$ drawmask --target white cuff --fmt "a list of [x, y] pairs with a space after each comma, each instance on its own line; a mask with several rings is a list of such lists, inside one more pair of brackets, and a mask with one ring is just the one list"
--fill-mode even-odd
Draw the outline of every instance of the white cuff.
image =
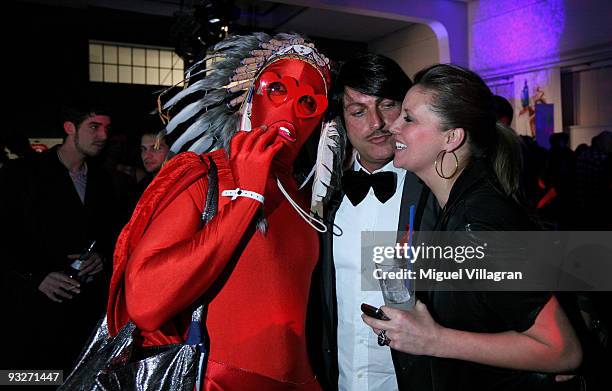
[[264, 202], [264, 196], [258, 193], [251, 191], [245, 190], [239, 189], [241, 188], [237, 188], [233, 190], [225, 190], [222, 192], [222, 196], [232, 197], [231, 199], [232, 201], [236, 199], [238, 197], [245, 197], [253, 199], [258, 201], [263, 204]]

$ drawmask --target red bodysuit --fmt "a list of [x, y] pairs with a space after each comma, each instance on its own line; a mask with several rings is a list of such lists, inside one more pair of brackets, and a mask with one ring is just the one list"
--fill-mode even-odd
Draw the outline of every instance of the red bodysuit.
[[[293, 199], [304, 208], [310, 200], [297, 191], [291, 168], [302, 145], [318, 124], [326, 104], [324, 81], [311, 64], [294, 59], [278, 61], [266, 68], [264, 82], [255, 85], [260, 92], [253, 98], [253, 120], [258, 124], [269, 124], [266, 133], [284, 145], [275, 156], [267, 177], [258, 159], [264, 151], [243, 155], [237, 144], [235, 153], [248, 163], [240, 178], [224, 149], [199, 156], [192, 153], [179, 154], [170, 160], [147, 189], [117, 243], [108, 310], [109, 331], [113, 336], [131, 318], [141, 331], [144, 346], [183, 342], [186, 335], [194, 302], [201, 300], [207, 304], [206, 327], [211, 341], [204, 390], [320, 390], [308, 360], [305, 336], [306, 311], [312, 274], [319, 252], [317, 233], [301, 218], [281, 193], [276, 182], [277, 177]], [[268, 227], [265, 234], [255, 229], [256, 216], [262, 205], [257, 201], [243, 196], [232, 200], [221, 195], [223, 191], [251, 185], [265, 187], [264, 213]], [[208, 190], [207, 175], [211, 159], [218, 168], [219, 200], [218, 214], [204, 226], [201, 219]], [[258, 176], [261, 180], [255, 184], [247, 179]], [[278, 100], [279, 91], [287, 95]], [[281, 137], [282, 126], [286, 137]]]
[[[307, 356], [304, 330], [310, 278], [318, 256], [318, 241], [316, 232], [305, 223], [282, 195], [271, 177], [268, 183], [265, 213], [269, 225], [265, 236], [248, 223], [248, 214], [257, 210], [258, 202], [247, 199], [231, 201], [226, 197], [219, 197], [219, 213], [203, 228], [201, 218], [207, 192], [207, 165], [192, 153], [193, 158], [192, 164], [201, 165], [199, 178], [174, 197], [162, 210], [154, 212], [141, 238], [131, 253], [125, 272], [125, 288], [111, 285], [111, 292], [118, 290], [119, 296], [108, 313], [114, 315], [113, 321], [109, 318], [109, 326], [114, 334], [130, 317], [142, 331], [144, 346], [183, 342], [190, 319], [190, 311], [185, 309], [199, 297], [201, 292], [207, 292], [204, 299], [209, 304], [206, 325], [210, 338], [209, 366], [206, 377], [213, 376], [215, 365], [221, 363], [285, 382], [316, 384]], [[236, 188], [224, 151], [208, 154], [218, 167], [219, 191]], [[285, 176], [285, 188], [298, 200], [293, 180]], [[242, 250], [235, 252], [245, 235], [245, 226], [251, 236]], [[230, 208], [244, 208], [245, 214], [228, 213]], [[156, 180], [159, 189], [168, 173]]]

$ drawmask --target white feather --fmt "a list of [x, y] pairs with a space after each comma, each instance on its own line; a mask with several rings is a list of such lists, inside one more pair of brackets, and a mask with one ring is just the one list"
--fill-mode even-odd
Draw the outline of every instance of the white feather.
[[188, 141], [192, 140], [197, 137], [204, 133], [211, 125], [206, 126], [206, 119], [204, 116], [200, 116], [200, 118], [187, 128], [176, 141], [172, 144], [171, 151], [177, 153], [181, 150], [181, 149]]
[[208, 135], [204, 135], [192, 145], [189, 149], [189, 150], [198, 154], [201, 154], [208, 151], [212, 146], [214, 142], [214, 139]]
[[203, 108], [202, 99], [194, 102], [188, 105], [174, 116], [166, 126], [166, 134], [170, 134], [177, 126], [189, 119], [192, 118]]
[[[205, 56], [205, 57], [195, 63], [187, 69], [184, 73], [186, 77], [186, 78], [190, 78], [202, 72], [202, 69], [197, 70], [197, 72], [192, 74], [193, 71], [197, 69], [202, 65], [200, 64], [206, 63], [207, 61], [221, 57], [221, 58], [225, 56], [221, 53], [213, 53], [213, 54]], [[207, 71], [211, 69], [207, 69], [203, 71]]]
[[251, 131], [252, 129], [251, 125], [252, 99], [254, 89], [252, 85], [247, 92], [247, 96], [244, 101], [241, 109], [242, 111], [241, 117], [240, 126], [239, 130], [244, 131]]
[[323, 217], [323, 203], [328, 193], [332, 181], [333, 171], [335, 166], [334, 161], [335, 155], [334, 151], [338, 149], [340, 137], [335, 121], [330, 121], [323, 124], [318, 146], [315, 168], [314, 181], [312, 189], [311, 212]]
[[210, 82], [206, 79], [202, 79], [194, 83], [188, 87], [182, 90], [164, 104], [163, 108], [164, 110], [174, 105], [187, 96], [193, 93], [198, 92], [202, 92], [201, 87], [205, 84]]
[[200, 87], [207, 81], [205, 80], [199, 80], [199, 81], [180, 91], [164, 104], [162, 108], [165, 110], [173, 106], [185, 97], [193, 93], [198, 92]]

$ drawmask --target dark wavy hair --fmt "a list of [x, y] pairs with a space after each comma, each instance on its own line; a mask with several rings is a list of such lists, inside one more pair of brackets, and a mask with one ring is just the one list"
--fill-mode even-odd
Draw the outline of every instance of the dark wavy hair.
[[62, 107], [62, 121], [68, 121], [73, 123], [77, 127], [84, 121], [93, 115], [113, 116], [110, 109], [106, 104], [84, 100], [71, 102]]
[[397, 63], [391, 59], [385, 56], [377, 54], [365, 54], [347, 61], [342, 65], [334, 82], [331, 93], [330, 107], [332, 115], [342, 118], [343, 104], [343, 99], [345, 87], [349, 87], [363, 94], [390, 99], [401, 102], [412, 84], [411, 80]]

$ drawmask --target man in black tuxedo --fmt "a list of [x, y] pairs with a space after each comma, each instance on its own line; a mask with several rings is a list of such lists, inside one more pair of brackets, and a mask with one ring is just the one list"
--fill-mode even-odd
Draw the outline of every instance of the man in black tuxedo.
[[[412, 82], [396, 62], [384, 56], [369, 54], [348, 61], [342, 66], [332, 93], [332, 109], [339, 115], [339, 131], [345, 132], [350, 144], [341, 188], [325, 208], [325, 220], [328, 224], [328, 231], [322, 239], [320, 265], [313, 278], [313, 303], [312, 310], [314, 334], [313, 340], [322, 340], [322, 351], [312, 353], [319, 358], [313, 360], [322, 364], [318, 375], [324, 387], [329, 390], [387, 390], [406, 389], [406, 376], [417, 376], [413, 357], [379, 346], [376, 337], [361, 321], [360, 303], [364, 302], [377, 306], [384, 305], [381, 291], [361, 291], [361, 267], [360, 244], [362, 231], [406, 231], [409, 220], [409, 206], [414, 205], [417, 211], [413, 229], [425, 229], [433, 227], [437, 211], [433, 198], [413, 173], [393, 167], [395, 144], [388, 127], [401, 115], [401, 103]], [[342, 235], [334, 235], [334, 223], [342, 231]], [[318, 319], [317, 314], [322, 315], [323, 319]]]

